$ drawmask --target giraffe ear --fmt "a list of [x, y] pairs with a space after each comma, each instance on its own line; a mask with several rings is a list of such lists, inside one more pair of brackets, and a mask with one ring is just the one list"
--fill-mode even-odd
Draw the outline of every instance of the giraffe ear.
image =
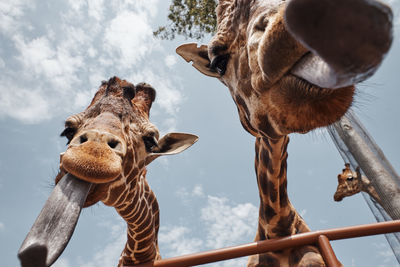
[[210, 61], [208, 55], [208, 48], [205, 44], [198, 47], [196, 43], [190, 43], [181, 45], [176, 49], [176, 53], [180, 55], [187, 62], [193, 62], [192, 66], [196, 69], [203, 74], [211, 77], [220, 78], [221, 76], [214, 70], [210, 69]]
[[190, 134], [184, 133], [169, 133], [164, 136], [158, 141], [157, 148], [150, 153], [146, 159], [146, 166], [155, 159], [160, 156], [177, 154], [182, 152], [194, 144], [198, 140], [198, 136]]
[[156, 96], [156, 92], [154, 88], [150, 85], [146, 83], [140, 83], [135, 86], [136, 92], [134, 97], [132, 100], [133, 103], [142, 107], [147, 114], [149, 114], [152, 104], [154, 101]]

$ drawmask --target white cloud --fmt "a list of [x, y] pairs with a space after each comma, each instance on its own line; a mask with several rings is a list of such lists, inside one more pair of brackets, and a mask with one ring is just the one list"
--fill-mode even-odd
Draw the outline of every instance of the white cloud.
[[185, 203], [189, 203], [190, 202], [189, 200], [200, 197], [205, 197], [205, 196], [202, 185], [198, 184], [196, 185], [195, 185], [193, 189], [190, 192], [187, 188], [183, 187], [182, 187], [177, 190], [176, 194], [181, 200], [182, 201], [188, 201]]
[[93, 93], [90, 91], [83, 91], [81, 92], [77, 92], [76, 94], [74, 103], [75, 107], [79, 108], [83, 108], [83, 107], [87, 106], [94, 94], [94, 91]]
[[[180, 226], [175, 226], [170, 228], [164, 227], [160, 227], [159, 241], [162, 257], [166, 258], [187, 255], [187, 254], [196, 253], [210, 249], [209, 247], [205, 246], [205, 242], [201, 239], [193, 236], [196, 231], [190, 229], [186, 227]], [[230, 260], [216, 263], [212, 263], [212, 267], [228, 267], [245, 266], [247, 261], [247, 257], [242, 258]]]
[[192, 192], [193, 196], [195, 196], [199, 197], [204, 196], [204, 193], [202, 185], [197, 184], [197, 186], [196, 184]]
[[105, 247], [97, 252], [95, 254], [88, 262], [80, 262], [78, 266], [84, 267], [107, 266], [116, 266], [118, 262], [120, 255], [124, 248], [126, 241], [126, 223], [119, 216], [116, 220], [108, 221], [102, 223], [102, 226], [104, 226], [110, 234], [110, 238]]
[[[83, 62], [81, 57], [71, 55], [71, 50], [63, 48], [64, 47], [57, 48], [51, 43], [47, 37], [43, 36], [26, 42], [21, 35], [17, 35], [15, 38], [15, 43], [19, 53], [18, 59], [25, 70], [30, 70], [29, 75], [34, 74], [33, 78], [42, 76], [50, 82], [52, 82], [59, 86], [58, 88], [65, 88], [69, 82], [78, 80], [75, 73], [78, 68], [82, 66]], [[58, 84], [54, 82], [58, 79], [63, 79]]]
[[[154, 64], [158, 61], [152, 55], [153, 48], [157, 47], [157, 55], [162, 58], [168, 56], [159, 45], [159, 41], [153, 39], [151, 22], [157, 13], [157, 4], [159, 0], [122, 0], [109, 2], [104, 0], [70, 1], [63, 5], [54, 6], [60, 10], [44, 10], [61, 15], [56, 19], [44, 16], [39, 20], [31, 21], [30, 18], [35, 11], [35, 1], [0, 1], [0, 29], [4, 37], [0, 61], [0, 68], [5, 70], [0, 73], [0, 118], [10, 117], [26, 123], [36, 123], [62, 114], [75, 112], [87, 105], [101, 81], [116, 75], [136, 83], [144, 81], [150, 83], [156, 88], [158, 97], [153, 109], [153, 114], [159, 114], [162, 128], [170, 131], [176, 129], [177, 121], [175, 116], [183, 99], [182, 93], [175, 84], [173, 77], [166, 73], [168, 66], [161, 64]], [[169, 55], [168, 64], [174, 64], [173, 56]], [[49, 4], [40, 8], [50, 8]], [[26, 16], [28, 10], [33, 13]]]
[[12, 1], [2, 0], [0, 2], [0, 32], [6, 35], [11, 35], [20, 28], [22, 24], [20, 20], [24, 15], [26, 10], [34, 8], [34, 4], [32, 1], [16, 0]]
[[103, 16], [104, 8], [104, 0], [89, 0], [88, 3], [88, 15], [94, 18], [98, 21], [102, 20]]
[[175, 117], [169, 117], [171, 118], [163, 119], [160, 125], [160, 123], [157, 124], [159, 129], [161, 133], [164, 133], [175, 132], [177, 128], [177, 121]]
[[132, 75], [132, 80], [139, 81], [137, 82], [145, 81], [150, 84], [156, 89], [157, 93], [155, 104], [157, 107], [171, 115], [176, 114], [179, 110], [180, 105], [183, 100], [183, 96], [180, 90], [175, 87], [171, 79], [167, 77], [167, 74], [161, 73], [156, 73], [157, 70], [151, 69], [147, 67], [143, 69], [139, 72], [137, 72]]
[[[184, 188], [178, 190], [177, 195], [182, 199], [207, 199], [206, 204], [200, 210], [200, 222], [205, 229], [194, 229], [191, 227], [185, 226], [161, 227], [159, 236], [160, 248], [162, 255], [167, 257], [183, 255], [190, 253], [237, 245], [250, 242], [254, 239], [258, 218], [258, 209], [251, 203], [238, 204], [232, 203], [226, 198], [222, 198], [208, 195], [204, 195], [203, 189], [201, 185], [197, 185], [191, 190]], [[247, 262], [247, 257], [236, 259], [211, 264], [214, 267], [245, 266]]]
[[117, 56], [122, 61], [120, 67], [125, 68], [132, 67], [150, 51], [154, 41], [152, 35], [152, 30], [147, 21], [147, 15], [136, 13], [132, 11], [123, 11], [114, 18], [106, 29], [104, 39], [106, 45], [105, 48], [108, 53], [112, 56]]
[[[179, 111], [179, 107], [183, 99], [182, 100], [182, 95], [180, 91], [176, 89], [172, 88], [171, 84], [168, 79], [163, 79], [156, 82], [158, 98], [156, 104], [166, 111], [171, 115], [176, 113]], [[162, 84], [163, 80], [166, 83]]]
[[156, 6], [158, 2], [158, 0], [131, 0], [126, 2], [130, 2], [128, 3], [133, 4], [135, 7], [136, 8], [140, 10], [144, 10], [150, 13], [152, 15], [150, 16], [155, 16], [157, 12], [157, 10]]
[[164, 60], [166, 65], [170, 68], [172, 68], [177, 62], [177, 57], [174, 55], [167, 55]]
[[73, 10], [73, 11], [77, 12], [81, 10], [86, 3], [85, 1], [68, 0], [69, 7], [70, 6]]
[[28, 90], [24, 88], [17, 87], [16, 83], [12, 83], [11, 81], [5, 81], [0, 79], [0, 92], [2, 97], [0, 99], [0, 118], [4, 116], [5, 114], [15, 119], [22, 121], [26, 123], [35, 123], [50, 118], [49, 106], [48, 101], [44, 97], [44, 96], [39, 89], [32, 88], [32, 90]]
[[181, 226], [176, 226], [171, 228], [163, 227], [160, 228], [159, 238], [159, 242], [160, 246], [164, 246], [168, 248], [164, 255], [162, 250], [161, 252], [163, 257], [170, 257], [183, 255], [200, 251], [203, 246], [203, 242], [200, 238], [192, 237], [191, 231], [189, 228]]
[[220, 198], [212, 196], [208, 196], [208, 202], [206, 207], [201, 210], [201, 219], [206, 223], [208, 232], [207, 239], [207, 245], [211, 248], [222, 248], [220, 247], [235, 245], [245, 237], [251, 237], [255, 236], [255, 229], [257, 229], [258, 214], [258, 210], [252, 203], [239, 204], [235, 206], [230, 205], [228, 199], [224, 198]]

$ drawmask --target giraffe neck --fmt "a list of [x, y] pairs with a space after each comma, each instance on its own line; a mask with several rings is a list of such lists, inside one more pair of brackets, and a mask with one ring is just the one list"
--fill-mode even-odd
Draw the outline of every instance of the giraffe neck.
[[119, 214], [127, 223], [127, 241], [124, 249], [121, 254], [118, 266], [137, 264], [159, 258], [159, 254], [157, 240], [159, 225], [159, 208], [155, 195], [150, 188], [145, 177], [146, 173], [145, 169], [139, 173], [131, 172], [130, 176], [125, 179], [121, 179], [120, 183], [112, 185], [108, 191], [107, 198], [103, 201], [106, 205], [113, 206]]
[[260, 197], [259, 224], [256, 240], [263, 240], [271, 238], [287, 236], [302, 232], [310, 231], [308, 227], [292, 205], [289, 200], [287, 193], [287, 147], [289, 140], [289, 136], [284, 136], [278, 139], [272, 139], [260, 137], [257, 138], [255, 147], [256, 149], [255, 166]]
[[369, 179], [362, 175], [360, 175], [360, 183], [361, 191], [363, 191], [367, 193], [372, 197], [379, 203], [382, 205], [381, 200], [375, 189], [372, 185], [372, 184]]

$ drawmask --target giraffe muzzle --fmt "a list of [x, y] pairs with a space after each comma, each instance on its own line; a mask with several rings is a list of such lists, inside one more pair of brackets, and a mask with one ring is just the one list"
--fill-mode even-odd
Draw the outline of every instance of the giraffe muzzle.
[[126, 142], [119, 137], [113, 134], [96, 130], [88, 130], [80, 133], [72, 140], [67, 150], [62, 157], [61, 164], [64, 169], [78, 178], [93, 183], [104, 183], [112, 181], [119, 177], [122, 171], [122, 160], [126, 153]]
[[337, 192], [334, 194], [334, 201], [339, 202], [343, 200], [344, 196], [341, 194]]
[[386, 54], [389, 50], [393, 39], [392, 28], [393, 15], [390, 7], [378, 1], [372, 0], [291, 0], [287, 6], [285, 14], [286, 26], [290, 33], [312, 53], [303, 57], [291, 71], [291, 73], [320, 87], [333, 89], [353, 85], [363, 81], [373, 75], [380, 65]]

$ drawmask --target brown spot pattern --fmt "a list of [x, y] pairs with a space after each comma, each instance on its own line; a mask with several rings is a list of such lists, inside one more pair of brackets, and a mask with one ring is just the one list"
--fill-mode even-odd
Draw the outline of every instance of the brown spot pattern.
[[271, 253], [267, 253], [263, 254], [260, 254], [259, 257], [260, 263], [257, 265], [255, 266], [260, 267], [279, 267], [280, 265], [280, 260], [275, 256]]

